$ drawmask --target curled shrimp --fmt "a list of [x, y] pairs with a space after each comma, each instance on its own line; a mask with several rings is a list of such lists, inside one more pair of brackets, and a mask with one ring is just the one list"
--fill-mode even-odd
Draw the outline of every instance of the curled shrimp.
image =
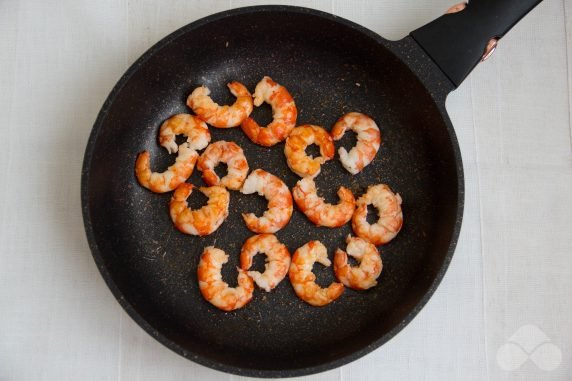
[[[347, 247], [346, 252], [338, 248], [334, 257], [334, 271], [338, 280], [348, 287], [358, 290], [365, 290], [377, 285], [377, 279], [380, 275], [382, 270], [382, 261], [379, 253], [376, 247], [370, 242], [361, 238], [348, 236], [346, 239]], [[350, 266], [348, 262], [348, 254], [358, 261], [359, 265], [355, 267]]]
[[365, 114], [354, 112], [350, 112], [341, 117], [334, 125], [331, 132], [334, 140], [340, 140], [344, 135], [347, 129], [353, 130], [357, 135], [357, 144], [348, 153], [345, 148], [340, 147], [338, 151], [341, 163], [347, 171], [354, 175], [362, 171], [364, 167], [371, 163], [378, 151], [381, 143], [381, 137], [379, 129], [374, 120]]
[[216, 307], [225, 311], [232, 311], [243, 307], [252, 300], [254, 288], [253, 281], [244, 270], [238, 269], [238, 286], [234, 288], [230, 288], [228, 284], [222, 280], [221, 270], [223, 265], [228, 262], [228, 255], [223, 251], [212, 246], [205, 248], [201, 256], [197, 272], [199, 283], [199, 288], [204, 298]]
[[197, 117], [189, 114], [177, 114], [166, 120], [162, 125], [159, 132], [159, 141], [160, 145], [167, 149], [170, 154], [178, 152], [178, 146], [175, 140], [176, 136], [181, 134], [186, 136], [189, 148], [198, 151], [204, 149], [212, 139], [206, 123]]
[[[138, 155], [135, 168], [136, 177], [141, 185], [154, 192], [161, 193], [172, 191], [180, 184], [186, 181], [191, 175], [198, 157], [196, 151], [205, 148], [209, 142], [211, 138], [208, 128], [204, 122], [197, 117], [187, 114], [178, 114], [169, 118], [161, 125], [159, 133], [159, 142], [170, 154], [179, 152], [177, 158], [174, 164], [169, 167], [165, 172], [160, 173], [152, 172], [150, 168], [150, 155], [148, 151], [144, 151]], [[188, 140], [179, 147], [174, 139], [178, 135], [185, 135]]]
[[327, 256], [327, 249], [320, 241], [311, 241], [296, 250], [293, 256], [289, 271], [289, 278], [296, 294], [304, 301], [314, 306], [323, 306], [332, 302], [341, 296], [344, 290], [344, 286], [340, 283], [332, 282], [327, 288], [323, 288], [315, 283], [316, 277], [312, 270], [314, 263], [317, 262], [325, 266], [329, 267], [331, 263]]
[[261, 217], [257, 217], [252, 213], [243, 213], [242, 216], [248, 228], [255, 233], [274, 233], [284, 227], [290, 220], [293, 210], [293, 205], [291, 193], [285, 183], [277, 177], [261, 169], [255, 169], [246, 179], [241, 190], [242, 194], [252, 194], [256, 192], [268, 200], [268, 208]]
[[195, 164], [199, 156], [197, 152], [189, 147], [188, 143], [183, 143], [178, 149], [178, 154], [175, 163], [168, 167], [168, 169], [162, 173], [152, 172], [150, 166], [150, 155], [148, 151], [141, 152], [136, 159], [135, 168], [135, 173], [139, 183], [144, 187], [156, 193], [163, 193], [171, 191], [175, 189], [181, 184], [185, 182], [191, 175], [194, 169]]
[[[334, 157], [334, 146], [332, 137], [326, 130], [321, 127], [313, 125], [305, 125], [294, 128], [286, 140], [284, 151], [288, 165], [292, 171], [301, 177], [314, 177], [320, 173], [321, 165]], [[319, 146], [321, 156], [314, 158], [306, 154], [305, 150], [310, 144], [315, 144]]]
[[242, 270], [249, 270], [252, 265], [253, 257], [259, 253], [266, 254], [265, 272], [261, 273], [257, 271], [247, 271], [248, 275], [253, 278], [254, 282], [261, 288], [268, 292], [275, 288], [284, 278], [287, 274], [289, 269], [291, 260], [289, 252], [285, 245], [279, 242], [275, 235], [271, 234], [261, 234], [250, 237], [243, 245], [241, 252], [240, 261]]
[[351, 219], [355, 209], [355, 199], [351, 191], [343, 186], [339, 188], [338, 193], [340, 200], [339, 204], [333, 205], [325, 202], [324, 198], [318, 196], [315, 181], [310, 177], [306, 177], [298, 181], [292, 191], [293, 197], [298, 207], [308, 218], [311, 221], [318, 226], [333, 227], [338, 227], [343, 225]]
[[[249, 167], [245, 156], [240, 146], [233, 142], [222, 141], [218, 141], [209, 145], [198, 160], [197, 167], [202, 172], [202, 176], [205, 182], [209, 185], [221, 185], [232, 190], [239, 190], [241, 187], [247, 175]], [[219, 178], [214, 169], [221, 161], [227, 164], [228, 174], [222, 178]]]
[[255, 143], [267, 147], [272, 146], [284, 140], [295, 126], [297, 115], [297, 109], [292, 97], [286, 88], [273, 81], [270, 77], [266, 76], [256, 85], [254, 96], [254, 105], [258, 107], [264, 102], [270, 104], [272, 108], [273, 121], [264, 128], [259, 125], [253, 118], [249, 117], [242, 122], [241, 127], [245, 134]]
[[220, 106], [210, 98], [210, 90], [205, 86], [201, 86], [197, 88], [191, 93], [187, 99], [187, 104], [198, 116], [198, 117], [214, 127], [223, 128], [227, 128], [239, 126], [245, 118], [249, 116], [253, 109], [253, 102], [251, 94], [245, 86], [238, 82], [232, 82], [227, 85], [233, 95], [237, 98], [234, 104], [230, 106]]
[[228, 215], [229, 211], [230, 194], [224, 187], [220, 186], [204, 187], [200, 187], [199, 191], [209, 198], [207, 205], [197, 210], [191, 210], [188, 206], [187, 199], [192, 193], [194, 186], [188, 183], [183, 183], [177, 188], [172, 197], [170, 203], [170, 216], [176, 228], [180, 231], [187, 234], [202, 236], [211, 234], [222, 224]]
[[[352, 218], [352, 227], [355, 233], [360, 237], [368, 240], [377, 246], [387, 243], [393, 239], [401, 229], [403, 222], [403, 215], [401, 207], [402, 200], [399, 194], [394, 194], [386, 184], [371, 185], [365, 194], [360, 197], [356, 202], [356, 210]], [[367, 205], [372, 205], [378, 210], [378, 220], [374, 225], [367, 222]]]

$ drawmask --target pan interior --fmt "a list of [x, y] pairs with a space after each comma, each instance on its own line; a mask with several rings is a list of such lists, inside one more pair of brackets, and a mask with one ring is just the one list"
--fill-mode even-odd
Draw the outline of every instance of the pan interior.
[[[190, 28], [170, 40], [137, 67], [100, 118], [87, 181], [88, 208], [96, 257], [116, 295], [131, 305], [134, 318], [179, 353], [204, 364], [226, 370], [293, 371], [310, 367], [331, 366], [360, 352], [365, 353], [389, 338], [393, 329], [401, 325], [430, 288], [444, 262], [454, 228], [457, 199], [457, 177], [452, 145], [444, 121], [428, 91], [400, 61], [378, 40], [347, 24], [309, 14], [282, 12], [254, 12], [225, 17]], [[171, 194], [156, 195], [140, 187], [132, 172], [137, 152], [150, 150], [153, 170], [162, 171], [175, 160], [156, 143], [160, 124], [173, 114], [191, 112], [185, 105], [186, 98], [195, 86], [207, 85], [218, 103], [234, 102], [225, 84], [236, 79], [252, 90], [265, 74], [287, 87], [299, 108], [298, 124], [318, 124], [329, 130], [339, 116], [353, 110], [371, 115], [381, 128], [382, 146], [374, 162], [356, 177], [345, 171], [337, 158], [325, 164], [316, 180], [321, 194], [334, 203], [338, 186], [347, 186], [359, 197], [370, 184], [385, 183], [402, 196], [405, 224], [397, 239], [380, 249], [384, 266], [378, 286], [363, 293], [347, 289], [339, 300], [323, 308], [311, 307], [296, 297], [287, 278], [270, 294], [257, 289], [252, 302], [244, 309], [224, 314], [203, 300], [198, 289], [196, 271], [202, 249], [212, 244], [226, 251], [231, 257], [223, 272], [226, 281], [236, 285], [236, 269], [241, 245], [252, 233], [246, 229], [240, 213], [265, 210], [263, 198], [231, 191], [230, 216], [214, 234], [201, 238], [182, 234], [174, 228], [167, 211]], [[262, 168], [282, 178], [291, 188], [298, 179], [287, 167], [283, 153], [283, 143], [269, 149], [252, 144], [239, 129], [211, 129], [213, 140], [235, 140], [244, 150], [251, 169]], [[292, 251], [310, 240], [321, 240], [328, 248], [331, 259], [337, 247], [345, 248], [344, 239], [351, 231], [349, 224], [337, 229], [315, 228], [297, 209], [287, 227], [275, 234]], [[332, 269], [315, 265], [319, 284], [326, 285], [334, 280]], [[269, 120], [268, 108], [255, 111], [254, 117]], [[197, 170], [188, 182], [204, 185]], [[194, 193], [190, 202], [198, 206], [203, 200]]]

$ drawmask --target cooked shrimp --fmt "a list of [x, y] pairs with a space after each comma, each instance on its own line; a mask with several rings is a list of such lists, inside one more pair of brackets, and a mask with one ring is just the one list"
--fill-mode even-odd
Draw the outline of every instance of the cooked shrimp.
[[198, 157], [198, 153], [189, 147], [188, 143], [183, 143], [178, 149], [178, 155], [174, 164], [170, 166], [167, 170], [161, 173], [152, 172], [150, 168], [150, 155], [148, 151], [141, 152], [136, 159], [135, 170], [136, 177], [142, 186], [156, 193], [163, 193], [171, 191], [177, 188], [180, 184], [185, 182], [191, 175]]
[[224, 221], [228, 215], [230, 196], [228, 191], [223, 186], [200, 187], [199, 191], [209, 198], [207, 205], [197, 210], [191, 210], [188, 206], [187, 199], [192, 193], [194, 186], [188, 183], [183, 183], [177, 188], [172, 197], [170, 203], [170, 215], [173, 222], [177, 229], [186, 234], [203, 236], [213, 233]]
[[242, 194], [252, 194], [256, 192], [268, 200], [268, 208], [261, 217], [257, 217], [252, 213], [243, 213], [242, 215], [248, 228], [255, 233], [274, 233], [284, 227], [289, 221], [292, 215], [293, 209], [293, 205], [291, 193], [285, 183], [277, 177], [261, 169], [255, 169], [246, 179], [241, 190]]
[[340, 200], [339, 204], [333, 205], [325, 202], [324, 198], [318, 196], [315, 181], [310, 177], [305, 177], [298, 182], [292, 191], [294, 200], [299, 208], [308, 218], [311, 221], [318, 226], [334, 227], [338, 227], [343, 225], [351, 219], [355, 209], [355, 199], [351, 191], [343, 186], [339, 188], [338, 193]]
[[178, 150], [178, 146], [175, 140], [176, 136], [181, 134], [186, 136], [188, 145], [192, 149], [198, 151], [204, 149], [212, 139], [206, 123], [197, 117], [189, 114], [177, 114], [166, 120], [162, 125], [159, 132], [159, 141], [160, 145], [167, 149], [169, 153], [176, 153]]
[[222, 280], [221, 270], [223, 265], [228, 262], [228, 255], [223, 251], [212, 246], [205, 248], [201, 256], [197, 271], [200, 291], [205, 299], [219, 309], [226, 311], [231, 311], [241, 308], [251, 301], [253, 296], [254, 286], [253, 281], [244, 270], [238, 269], [238, 286], [234, 288], [230, 288], [228, 284]]
[[[359, 198], [356, 203], [357, 208], [352, 218], [352, 227], [354, 231], [359, 237], [367, 239], [375, 245], [378, 246], [389, 242], [397, 235], [401, 228], [403, 223], [403, 215], [401, 207], [402, 200], [399, 194], [394, 194], [388, 186], [384, 184], [377, 184], [369, 187], [366, 193]], [[373, 205], [378, 211], [378, 221], [374, 224], [370, 225], [367, 221], [367, 205]]]
[[334, 126], [331, 133], [335, 141], [340, 140], [344, 135], [347, 129], [353, 130], [357, 135], [357, 144], [348, 153], [345, 148], [340, 147], [338, 151], [341, 162], [345, 169], [354, 175], [362, 171], [364, 167], [371, 163], [379, 149], [381, 141], [381, 137], [379, 129], [374, 120], [367, 115], [355, 112], [350, 112], [339, 119]]
[[289, 278], [296, 294], [304, 301], [314, 306], [323, 306], [332, 302], [342, 295], [344, 288], [343, 284], [339, 283], [333, 282], [326, 288], [321, 287], [315, 283], [316, 277], [312, 270], [314, 263], [317, 262], [325, 266], [329, 267], [331, 263], [327, 256], [327, 249], [320, 241], [311, 241], [296, 250], [293, 256], [289, 272]]
[[230, 106], [220, 106], [210, 98], [210, 91], [206, 86], [201, 86], [195, 89], [187, 99], [187, 104], [198, 116], [198, 117], [214, 127], [223, 128], [235, 127], [241, 124], [242, 121], [249, 116], [253, 109], [253, 102], [251, 94], [245, 86], [238, 82], [232, 82], [227, 85], [233, 95], [237, 98], [234, 104]]
[[[202, 172], [202, 176], [205, 182], [209, 185], [221, 185], [232, 190], [239, 190], [241, 187], [247, 175], [249, 168], [247, 161], [242, 149], [235, 142], [218, 141], [209, 145], [198, 160], [197, 167]], [[227, 164], [228, 174], [221, 179], [219, 178], [214, 169], [221, 161]]]
[[[348, 287], [358, 290], [365, 290], [377, 285], [377, 279], [381, 273], [382, 269], [382, 261], [379, 253], [377, 249], [373, 244], [366, 240], [358, 237], [351, 237], [350, 235], [346, 238], [347, 248], [347, 253], [338, 248], [334, 257], [334, 271], [338, 280]], [[359, 266], [353, 267], [348, 263], [348, 254], [358, 261]]]
[[273, 81], [270, 77], [266, 76], [256, 85], [254, 96], [254, 105], [259, 107], [264, 101], [272, 106], [273, 121], [264, 128], [260, 126], [253, 118], [249, 117], [242, 122], [241, 127], [245, 134], [255, 143], [267, 147], [272, 146], [284, 140], [295, 126], [297, 115], [297, 109], [292, 97], [286, 88]]
[[249, 270], [252, 265], [253, 257], [259, 253], [266, 254], [265, 272], [261, 273], [257, 271], [247, 271], [248, 275], [252, 277], [258, 286], [268, 292], [275, 288], [284, 278], [287, 274], [289, 269], [291, 260], [289, 252], [285, 245], [279, 242], [275, 235], [271, 234], [263, 234], [250, 237], [242, 246], [240, 261], [242, 270]]
[[[301, 177], [314, 177], [320, 173], [321, 164], [333, 158], [335, 149], [332, 138], [328, 132], [321, 127], [313, 125], [303, 125], [293, 129], [286, 141], [284, 151], [288, 165], [292, 171]], [[307, 147], [312, 144], [317, 144], [320, 149], [320, 156], [315, 158], [307, 155], [305, 151]]]

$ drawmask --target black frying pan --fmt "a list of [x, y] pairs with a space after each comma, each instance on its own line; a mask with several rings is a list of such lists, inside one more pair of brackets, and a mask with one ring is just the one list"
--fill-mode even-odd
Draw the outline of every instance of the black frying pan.
[[[82, 180], [82, 201], [85, 227], [93, 256], [110, 289], [131, 317], [152, 336], [184, 357], [210, 367], [235, 374], [270, 377], [304, 375], [338, 367], [360, 357], [386, 342], [408, 324], [426, 303], [441, 280], [452, 257], [461, 225], [464, 191], [461, 156], [454, 132], [445, 110], [445, 97], [464, 79], [480, 59], [489, 39], [501, 36], [540, 1], [536, 0], [474, 0], [464, 11], [442, 17], [397, 42], [388, 41], [361, 26], [326, 13], [297, 7], [269, 6], [236, 9], [201, 19], [169, 35], [150, 49], [123, 76], [106, 101], [95, 124], [86, 150]], [[316, 182], [328, 201], [336, 202], [335, 191], [343, 184], [360, 196], [369, 184], [386, 183], [403, 197], [405, 225], [396, 239], [381, 249], [384, 269], [378, 286], [364, 293], [347, 289], [341, 298], [324, 308], [311, 307], [298, 299], [287, 279], [269, 294], [257, 289], [253, 301], [243, 309], [225, 314], [203, 300], [198, 290], [196, 271], [202, 247], [214, 244], [231, 255], [230, 263], [223, 268], [223, 277], [232, 285], [236, 284], [236, 266], [241, 245], [252, 233], [245, 228], [239, 212], [265, 210], [265, 202], [261, 197], [231, 192], [230, 217], [214, 234], [201, 238], [181, 234], [174, 228], [167, 212], [170, 194], [156, 195], [139, 186], [133, 172], [137, 152], [150, 150], [154, 170], [163, 170], [175, 159], [156, 143], [159, 124], [175, 113], [189, 112], [184, 101], [195, 86], [206, 84], [219, 104], [234, 102], [224, 84], [235, 79], [252, 89], [265, 74], [289, 88], [299, 108], [298, 124], [313, 123], [330, 128], [338, 117], [351, 110], [370, 114], [380, 125], [383, 142], [375, 161], [356, 177], [346, 172], [337, 159], [325, 164]], [[211, 129], [213, 140], [233, 140], [243, 147], [251, 168], [262, 168], [282, 178], [291, 188], [298, 179], [286, 166], [282, 144], [268, 149], [252, 144], [239, 129]], [[344, 237], [352, 231], [349, 224], [339, 229], [315, 228], [298, 210], [288, 225], [276, 235], [292, 251], [311, 240], [320, 239], [332, 255], [336, 247], [344, 247]], [[319, 283], [326, 285], [334, 279], [331, 268], [315, 266]], [[261, 123], [269, 121], [270, 108], [256, 108], [254, 115]], [[196, 191], [189, 200], [194, 208], [204, 202]], [[189, 181], [197, 185], [204, 184], [196, 170]], [[353, 142], [341, 141], [347, 148]]]

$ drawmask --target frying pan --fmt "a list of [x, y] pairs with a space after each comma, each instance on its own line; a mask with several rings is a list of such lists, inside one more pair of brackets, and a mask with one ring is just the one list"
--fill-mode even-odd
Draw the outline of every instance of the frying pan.
[[[219, 13], [189, 24], [161, 40], [132, 65], [109, 95], [96, 121], [86, 149], [82, 177], [82, 204], [86, 233], [97, 267], [120, 304], [143, 329], [169, 348], [192, 361], [230, 373], [263, 377], [283, 377], [316, 373], [346, 364], [381, 346], [406, 326], [426, 303], [442, 279], [452, 257], [461, 225], [464, 195], [463, 168], [457, 140], [444, 106], [447, 94], [457, 87], [479, 61], [490, 38], [500, 38], [523, 16], [538, 4], [538, 0], [474, 0], [461, 12], [445, 15], [398, 41], [388, 41], [359, 25], [326, 13], [303, 8], [283, 6], [247, 7]], [[366, 291], [346, 290], [341, 298], [322, 308], [313, 307], [298, 299], [287, 279], [270, 293], [256, 289], [253, 301], [244, 308], [226, 314], [206, 302], [199, 293], [196, 272], [200, 254], [205, 246], [214, 245], [230, 254], [230, 262], [223, 267], [223, 278], [232, 286], [236, 285], [236, 268], [241, 245], [252, 233], [245, 227], [240, 212], [262, 212], [267, 204], [262, 197], [231, 192], [230, 216], [214, 234], [201, 238], [182, 234], [174, 228], [167, 211], [171, 194], [156, 195], [139, 186], [133, 173], [137, 152], [150, 150], [153, 170], [162, 171], [175, 159], [156, 143], [160, 123], [175, 113], [189, 112], [184, 101], [195, 86], [208, 85], [216, 102], [228, 104], [233, 101], [224, 84], [236, 79], [252, 90], [265, 74], [287, 87], [300, 110], [297, 124], [318, 124], [330, 129], [338, 117], [351, 110], [369, 114], [379, 123], [383, 142], [375, 161], [356, 177], [346, 172], [337, 159], [325, 164], [315, 182], [328, 202], [337, 202], [335, 193], [342, 184], [360, 196], [370, 184], [386, 183], [403, 197], [404, 227], [395, 240], [380, 248], [384, 267], [378, 286]], [[268, 149], [251, 143], [240, 129], [211, 129], [213, 140], [234, 140], [244, 149], [251, 169], [262, 168], [282, 178], [291, 188], [298, 179], [286, 166], [282, 144]], [[276, 235], [292, 251], [311, 240], [321, 240], [328, 248], [330, 257], [337, 246], [345, 249], [344, 238], [352, 232], [349, 224], [337, 229], [316, 228], [299, 211], [295, 211], [291, 222]], [[335, 280], [331, 268], [315, 265], [318, 283], [324, 286]], [[270, 121], [269, 107], [259, 107], [252, 114], [261, 124]], [[205, 202], [196, 191], [189, 200], [192, 208]], [[200, 175], [196, 170], [188, 182], [202, 186]], [[336, 146], [352, 146], [350, 137]], [[261, 270], [263, 255], [254, 266]]]

